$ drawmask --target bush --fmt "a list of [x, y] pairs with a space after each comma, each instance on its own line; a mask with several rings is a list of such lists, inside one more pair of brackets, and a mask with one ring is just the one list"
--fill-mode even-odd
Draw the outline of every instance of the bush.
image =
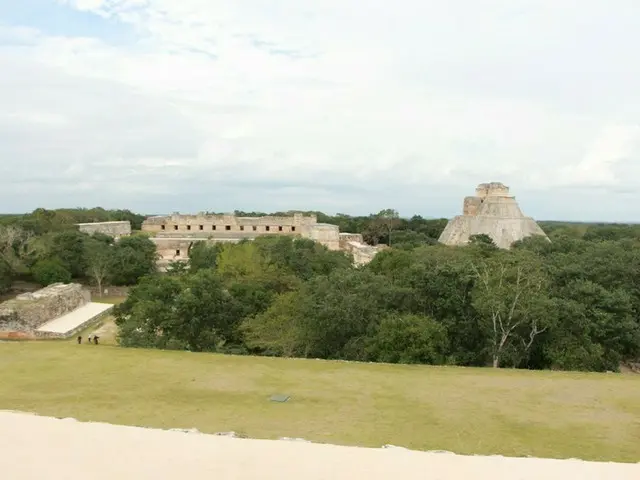
[[142, 235], [136, 235], [122, 238], [115, 244], [112, 253], [112, 259], [111, 268], [112, 276], [111, 281], [113, 285], [136, 285], [142, 277], [152, 274], [156, 271], [156, 265], [157, 253], [155, 244], [147, 237]]
[[406, 314], [406, 315], [392, 314], [382, 319], [374, 335], [367, 339], [367, 353], [370, 360], [389, 363], [424, 364], [444, 364], [448, 345], [446, 329], [430, 317]]
[[59, 259], [48, 259], [39, 261], [33, 266], [32, 273], [35, 281], [44, 286], [59, 282], [64, 283], [68, 283], [71, 281], [72, 277], [71, 273], [65, 267]]

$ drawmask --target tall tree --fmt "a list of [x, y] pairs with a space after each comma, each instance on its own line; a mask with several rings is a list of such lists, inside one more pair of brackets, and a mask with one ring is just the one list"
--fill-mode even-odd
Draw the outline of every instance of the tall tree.
[[505, 353], [509, 351], [513, 365], [529, 352], [537, 336], [549, 329], [548, 307], [550, 302], [547, 290], [549, 282], [538, 257], [528, 252], [502, 252], [479, 262], [473, 266], [476, 278], [473, 304], [490, 336], [490, 347], [493, 367], [498, 368]]
[[53, 234], [50, 245], [49, 257], [59, 259], [66, 269], [71, 273], [73, 278], [78, 278], [83, 276], [87, 269], [87, 265], [85, 255], [85, 243], [89, 238], [89, 236], [81, 232], [74, 230], [68, 230]]
[[391, 247], [391, 239], [392, 231], [400, 225], [400, 221], [399, 214], [395, 209], [384, 209], [379, 212], [376, 216], [376, 222], [383, 227], [388, 240], [387, 244]]
[[104, 285], [111, 273], [111, 269], [113, 264], [112, 257], [114, 251], [114, 247], [103, 241], [95, 239], [90, 239], [86, 245], [86, 262], [87, 268], [86, 273], [95, 283], [98, 289], [99, 296], [102, 297]]
[[249, 348], [255, 351], [268, 355], [275, 355], [287, 357], [304, 356], [306, 351], [304, 332], [301, 322], [304, 298], [299, 292], [287, 292], [276, 297], [273, 303], [265, 312], [246, 318], [242, 324], [240, 329]]
[[33, 238], [33, 234], [19, 226], [15, 225], [0, 225], [0, 258], [15, 272], [22, 270], [24, 266], [24, 262], [30, 252], [30, 248]]
[[189, 259], [188, 263], [189, 267], [189, 271], [194, 273], [200, 270], [208, 268], [216, 268], [218, 255], [222, 248], [221, 244], [218, 243], [210, 244], [204, 241], [200, 241], [193, 244], [189, 252]]
[[206, 269], [191, 275], [146, 276], [131, 291], [128, 299], [115, 309], [116, 323], [120, 328], [120, 344], [127, 346], [137, 346], [173, 349], [188, 349], [192, 351], [219, 351], [231, 340], [237, 329], [244, 311], [233, 296], [225, 287], [220, 277], [212, 269]]
[[156, 265], [157, 253], [155, 244], [147, 237], [143, 235], [133, 235], [133, 236], [121, 238], [115, 245], [113, 249], [112, 264], [112, 280], [115, 285], [134, 285], [144, 276], [152, 274], [156, 272]]
[[137, 285], [131, 289], [126, 300], [114, 308], [115, 322], [119, 329], [118, 338], [120, 345], [127, 347], [136, 347], [174, 349], [186, 349], [186, 343], [183, 339], [177, 338], [172, 334], [175, 322], [175, 310], [174, 305], [177, 297], [183, 289], [184, 285], [182, 277], [167, 275], [165, 276], [153, 276], [143, 277]]

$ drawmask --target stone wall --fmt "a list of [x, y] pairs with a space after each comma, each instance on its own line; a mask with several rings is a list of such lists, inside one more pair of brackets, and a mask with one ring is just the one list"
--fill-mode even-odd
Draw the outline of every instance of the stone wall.
[[344, 233], [340, 233], [340, 250], [350, 253], [353, 257], [353, 262], [357, 265], [363, 265], [368, 263], [373, 260], [377, 253], [384, 249], [389, 248], [387, 245], [381, 245], [373, 246], [369, 245], [364, 242], [362, 234]]
[[364, 265], [372, 261], [375, 256], [382, 250], [389, 248], [387, 245], [381, 245], [373, 246], [356, 241], [349, 241], [344, 243], [341, 249], [351, 254], [353, 258], [353, 263], [356, 265]]
[[129, 221], [113, 221], [107, 222], [84, 223], [76, 224], [81, 232], [91, 235], [94, 233], [101, 233], [117, 239], [124, 236], [129, 236], [131, 233], [131, 225]]
[[355, 242], [359, 243], [364, 244], [364, 242], [362, 234], [346, 233], [339, 233], [339, 241], [340, 249], [347, 250], [350, 242]]
[[269, 234], [291, 234], [302, 233], [307, 228], [317, 224], [317, 219], [315, 215], [305, 216], [301, 214], [296, 214], [286, 217], [273, 216], [253, 217], [237, 217], [233, 215], [210, 215], [202, 213], [194, 215], [183, 215], [176, 213], [171, 215], [150, 217], [145, 220], [142, 225], [142, 230], [160, 236], [183, 236], [225, 238], [236, 235], [243, 235], [248, 237]]
[[477, 215], [478, 211], [482, 205], [483, 199], [477, 196], [469, 196], [465, 198], [463, 204], [463, 215]]
[[69, 331], [63, 333], [47, 331], [34, 331], [30, 336], [34, 339], [63, 339], [72, 337], [78, 333], [92, 326], [94, 326], [113, 313], [114, 306], [112, 304], [109, 308], [77, 325]]
[[340, 248], [339, 227], [335, 225], [331, 224], [317, 223], [309, 228], [302, 237], [311, 239], [326, 246], [329, 250], [339, 250]]
[[[158, 264], [159, 267], [165, 267], [172, 261], [188, 261], [190, 249], [195, 242], [202, 241], [208, 241], [208, 239], [202, 238], [172, 238], [152, 237], [151, 240], [155, 243], [158, 255], [159, 255]], [[221, 241], [219, 240], [211, 240], [214, 241]]]
[[25, 332], [19, 331], [6, 331], [0, 330], [0, 340], [14, 340], [18, 341], [27, 340], [33, 340], [37, 339], [36, 335], [34, 331]]
[[79, 284], [65, 284], [57, 283], [34, 292], [21, 294], [15, 298], [0, 304], [0, 331], [31, 332], [46, 322], [70, 312], [90, 302], [90, 293]]
[[476, 188], [476, 196], [482, 199], [491, 196], [510, 196], [509, 187], [499, 182], [480, 183]]
[[294, 214], [290, 216], [237, 217], [233, 215], [209, 215], [201, 213], [194, 215], [183, 215], [175, 213], [171, 215], [150, 217], [143, 222], [142, 231], [153, 234], [152, 239], [157, 247], [161, 262], [187, 260], [190, 246], [195, 241], [206, 240], [216, 242], [237, 242], [243, 240], [251, 240], [264, 235], [287, 235], [313, 239], [333, 250], [339, 250], [339, 228], [334, 225], [317, 223], [317, 217], [313, 215]]

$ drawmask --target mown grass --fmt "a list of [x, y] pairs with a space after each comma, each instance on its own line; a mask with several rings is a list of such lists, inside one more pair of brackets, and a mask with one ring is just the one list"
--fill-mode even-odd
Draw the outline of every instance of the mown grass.
[[[85, 338], [90, 334], [97, 334], [99, 337], [99, 343], [105, 345], [109, 345], [113, 346], [117, 345], [117, 328], [114, 322], [114, 317], [109, 315], [105, 317], [97, 324], [89, 327], [78, 333], [80, 335]], [[115, 305], [123, 302], [127, 298], [122, 296], [102, 296], [104, 297], [95, 296], [92, 300], [92, 302], [113, 304]], [[76, 342], [76, 334], [66, 341], [74, 343]]]
[[[300, 437], [319, 442], [377, 447], [389, 444], [424, 450], [446, 450], [466, 454], [494, 454], [633, 462], [640, 461], [640, 376], [433, 367], [362, 364], [311, 360], [244, 357], [164, 351], [126, 349], [105, 345], [78, 345], [71, 342], [9, 342], [0, 344], [0, 409], [28, 411], [51, 416], [164, 428], [196, 428], [204, 432], [234, 431], [258, 438]], [[283, 392], [292, 396], [288, 403], [269, 403], [270, 395]]]
[[102, 303], [117, 304], [121, 303], [125, 301], [127, 297], [123, 296], [102, 296], [102, 297], [94, 295], [91, 300], [93, 302]]

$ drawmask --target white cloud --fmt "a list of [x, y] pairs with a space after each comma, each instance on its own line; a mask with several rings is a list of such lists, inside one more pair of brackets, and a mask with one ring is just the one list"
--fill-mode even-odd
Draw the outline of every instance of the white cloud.
[[[98, 38], [50, 35], [29, 25], [0, 26], [0, 67], [10, 75], [0, 75], [0, 185], [10, 195], [28, 186], [38, 193], [19, 201], [0, 193], [3, 205], [11, 199], [19, 210], [39, 205], [99, 203], [154, 211], [175, 210], [283, 208], [284, 198], [291, 208], [372, 211], [391, 205], [408, 214], [445, 215], [456, 213], [461, 197], [483, 181], [501, 180], [511, 185], [515, 193], [553, 188], [631, 187], [636, 180], [621, 174], [620, 166], [638, 159], [637, 125], [640, 103], [633, 80], [640, 72], [634, 48], [640, 39], [632, 21], [635, 3], [619, 0], [610, 4], [585, 0], [579, 8], [549, 0], [432, 1], [280, 0], [275, 2], [214, 0], [57, 0], [62, 5], [124, 25], [136, 32], [136, 43], [108, 43]], [[523, 206], [528, 213], [548, 217], [563, 214], [534, 204]]]
[[[610, 125], [604, 127], [588, 147], [584, 156], [578, 163], [564, 166], [560, 169], [559, 179], [566, 184], [573, 185], [606, 186], [617, 186], [629, 180], [618, 176], [614, 168], [619, 162], [632, 159], [640, 150], [640, 125]], [[636, 157], [636, 161], [640, 159]]]

